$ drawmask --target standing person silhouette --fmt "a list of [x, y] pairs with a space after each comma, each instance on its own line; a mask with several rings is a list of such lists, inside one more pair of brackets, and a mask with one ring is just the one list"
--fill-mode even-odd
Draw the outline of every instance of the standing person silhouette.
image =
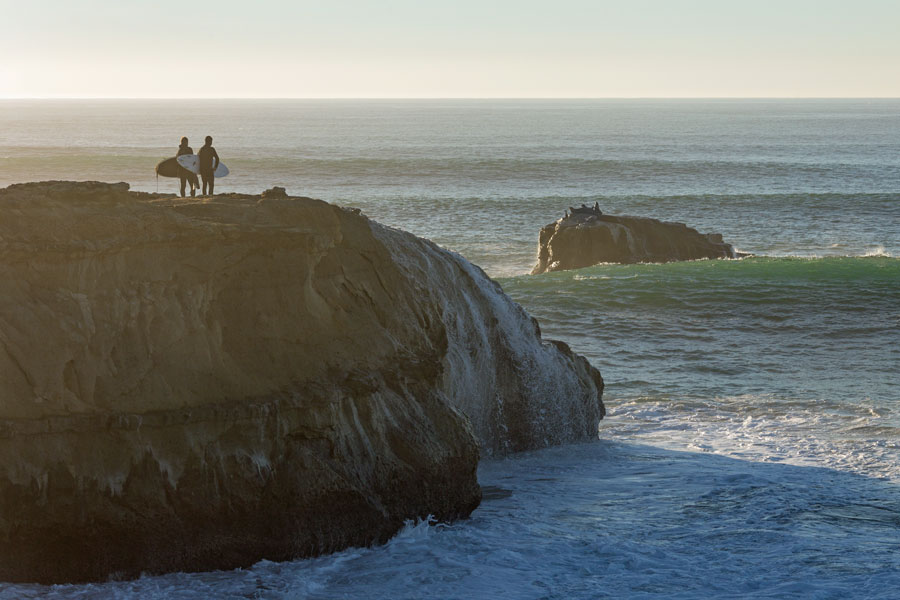
[[[195, 196], [196, 190], [199, 186], [199, 182], [196, 175], [187, 169], [179, 166], [180, 190], [181, 197], [185, 197], [185, 190], [187, 182], [190, 181], [190, 196]], [[187, 137], [182, 137], [176, 156], [189, 155], [193, 154], [192, 148], [188, 145], [189, 141]]]
[[207, 187], [209, 196], [214, 195], [214, 173], [219, 164], [219, 157], [215, 149], [212, 145], [212, 136], [206, 136], [204, 146], [198, 151], [199, 161], [199, 171], [202, 182], [202, 191], [203, 195], [207, 195]]

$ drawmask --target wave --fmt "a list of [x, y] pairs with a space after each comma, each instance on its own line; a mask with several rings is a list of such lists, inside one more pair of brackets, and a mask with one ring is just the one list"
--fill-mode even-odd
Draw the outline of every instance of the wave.
[[660, 264], [604, 265], [573, 271], [501, 279], [504, 289], [538, 319], [545, 333], [566, 341], [600, 369], [607, 381], [610, 400], [655, 392], [672, 397], [715, 397], [778, 392], [781, 396], [795, 394], [811, 400], [824, 398], [895, 397], [896, 348], [900, 341], [900, 258], [876, 256], [868, 257], [787, 258], [752, 257], [736, 261], [702, 261]]
[[772, 461], [823, 466], [870, 476], [884, 477], [900, 481], [900, 447], [896, 443], [900, 438], [900, 422], [888, 407], [868, 399], [850, 403], [841, 398], [815, 400], [777, 396], [772, 394], [745, 394], [710, 398], [658, 396], [642, 396], [620, 399], [610, 411], [607, 420], [601, 423], [601, 438], [646, 442], [673, 449], [689, 449], [733, 456], [756, 461]]
[[885, 257], [892, 258], [893, 254], [885, 250], [884, 246], [877, 246], [867, 251], [862, 255], [865, 257]]
[[[664, 264], [598, 265], [584, 269], [533, 276], [526, 275], [499, 279], [505, 290], [541, 320], [560, 327], [568, 335], [583, 336], [582, 326], [596, 321], [595, 315], [618, 315], [622, 335], [655, 327], [656, 320], [667, 319], [668, 325], [659, 325], [659, 336], [682, 340], [694, 322], [710, 328], [746, 327], [748, 331], [777, 331], [785, 335], [791, 328], [820, 330], [816, 320], [832, 314], [835, 327], [828, 335], [846, 336], [859, 328], [848, 315], [873, 321], [876, 330], [895, 325], [900, 316], [900, 258], [879, 255], [846, 257], [754, 257], [725, 261], [690, 261]], [[733, 321], [718, 324], [718, 318], [733, 314]]]
[[[768, 259], [785, 259], [803, 261], [812, 261], [842, 259], [890, 258], [896, 258], [893, 253], [886, 250], [884, 246], [876, 246], [868, 249], [862, 249], [857, 252], [841, 253], [823, 253], [819, 251], [808, 251], [788, 250], [780, 252], [775, 252], [767, 254], [763, 253], [753, 253], [735, 249], [736, 252], [747, 255], [734, 259], [724, 259], [735, 261], [743, 260], [747, 258]], [[836, 250], [847, 246], [842, 244], [835, 246]]]
[[683, 261], [664, 263], [648, 263], [628, 264], [604, 263], [580, 269], [545, 274], [537, 276], [520, 276], [501, 280], [504, 285], [533, 287], [556, 286], [568, 280], [575, 282], [595, 280], [633, 281], [657, 284], [661, 278], [672, 279], [666, 283], [676, 283], [680, 280], [694, 284], [701, 278], [713, 282], [738, 282], [743, 278], [749, 278], [753, 283], [761, 279], [788, 280], [798, 284], [806, 280], [821, 281], [831, 278], [868, 280], [872, 278], [889, 283], [900, 275], [900, 257], [896, 257], [880, 246], [857, 254], [823, 256], [812, 254], [752, 255], [736, 259]]
[[[726, 261], [691, 261], [661, 264], [599, 265], [578, 270], [503, 278], [499, 280], [505, 291], [545, 323], [560, 330], [556, 335], [582, 337], [594, 329], [598, 315], [618, 320], [619, 334], [624, 335], [658, 327], [660, 338], [682, 339], [695, 323], [702, 329], [746, 328], [750, 331], [764, 332], [770, 329], [785, 334], [792, 328], [821, 331], [820, 336], [848, 336], [861, 327], [856, 321], [864, 319], [864, 328], [882, 329], [895, 327], [900, 314], [900, 258], [879, 255], [846, 257], [755, 257]], [[829, 330], [817, 322], [830, 314]]]

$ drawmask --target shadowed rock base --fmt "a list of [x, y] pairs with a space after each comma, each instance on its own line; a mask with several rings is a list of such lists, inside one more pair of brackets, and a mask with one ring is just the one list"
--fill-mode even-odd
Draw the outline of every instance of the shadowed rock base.
[[[479, 450], [460, 419], [427, 389], [417, 393], [422, 410], [409, 411], [403, 394], [360, 395], [355, 398], [284, 398], [146, 415], [104, 423], [102, 419], [55, 419], [51, 429], [37, 440], [7, 423], [2, 441], [4, 460], [19, 452], [33, 464], [36, 452], [63, 449], [83, 456], [48, 456], [43, 481], [25, 485], [4, 481], [0, 502], [5, 528], [0, 550], [0, 581], [75, 582], [153, 573], [246, 567], [260, 559], [289, 560], [387, 540], [409, 518], [432, 514], [443, 521], [466, 516], [478, 505], [480, 494], [474, 472]], [[106, 482], [72, 475], [73, 467], [85, 460], [103, 461], [102, 452], [132, 455], [124, 480]], [[179, 461], [177, 474], [170, 473], [172, 457]]]
[[151, 573], [235, 568], [263, 559], [286, 560], [387, 540], [408, 519], [432, 515], [444, 520], [467, 516], [481, 500], [475, 472], [480, 453], [500, 453], [592, 438], [603, 415], [601, 374], [565, 346], [543, 341], [534, 321], [475, 266], [427, 241], [374, 223], [358, 213], [275, 189], [261, 196], [223, 195], [201, 200], [129, 192], [127, 184], [47, 182], [0, 189], [0, 470], [0, 581], [78, 582]]

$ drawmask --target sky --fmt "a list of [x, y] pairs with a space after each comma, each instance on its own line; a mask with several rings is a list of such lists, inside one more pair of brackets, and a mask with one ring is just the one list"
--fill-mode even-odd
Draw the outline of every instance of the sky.
[[774, 97], [900, 97], [900, 0], [514, 0], [379, 0], [218, 0], [214, 2], [160, 0], [0, 0], [0, 98], [66, 97], [113, 98], [494, 98]]

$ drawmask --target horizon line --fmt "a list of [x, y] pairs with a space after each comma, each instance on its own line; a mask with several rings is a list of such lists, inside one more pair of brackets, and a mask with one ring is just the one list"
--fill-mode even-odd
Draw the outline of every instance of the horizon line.
[[0, 101], [7, 100], [438, 100], [442, 101], [451, 100], [900, 100], [900, 96], [0, 96]]

